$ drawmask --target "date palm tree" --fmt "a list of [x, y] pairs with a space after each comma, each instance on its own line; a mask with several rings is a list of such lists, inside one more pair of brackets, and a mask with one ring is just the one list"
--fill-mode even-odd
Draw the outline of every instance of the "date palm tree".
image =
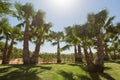
[[94, 33], [94, 34], [98, 34], [96, 35], [97, 41], [97, 54], [95, 62], [97, 72], [103, 72], [104, 68], [104, 48], [103, 39], [103, 35], [104, 33], [103, 32], [104, 28], [108, 27], [111, 23], [111, 21], [115, 18], [113, 17], [109, 17], [108, 19], [108, 14], [107, 10], [103, 9], [105, 10], [103, 10], [96, 14], [93, 14], [92, 19], [89, 19], [92, 21], [88, 23], [91, 24], [93, 27], [92, 31], [93, 29]]
[[15, 6], [16, 10], [17, 11], [12, 14], [16, 17], [17, 17], [18, 20], [23, 21], [21, 24], [24, 26], [25, 26], [24, 35], [23, 50], [23, 63], [26, 64], [30, 64], [30, 60], [29, 49], [29, 35], [30, 23], [32, 22], [30, 22], [32, 18], [34, 15], [34, 10], [32, 4], [28, 3], [24, 4], [26, 5], [21, 5], [20, 3], [16, 3]]
[[31, 63], [34, 64], [38, 63], [38, 59], [41, 45], [43, 44], [47, 36], [52, 25], [50, 24], [52, 23], [45, 23], [44, 18], [44, 12], [43, 12], [39, 10], [35, 16], [33, 18], [31, 30], [32, 41], [34, 42], [36, 46], [35, 45], [35, 50], [31, 58]]

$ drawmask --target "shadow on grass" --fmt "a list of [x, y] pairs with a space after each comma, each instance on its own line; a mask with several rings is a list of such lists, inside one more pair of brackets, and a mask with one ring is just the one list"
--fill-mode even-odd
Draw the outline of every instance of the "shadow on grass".
[[116, 61], [114, 62], [120, 64], [120, 59], [119, 61]]
[[[113, 77], [106, 73], [97, 73], [87, 72], [84, 64], [68, 64], [72, 66], [77, 66], [84, 70], [86, 73], [87, 74], [91, 75], [90, 76], [90, 78], [89, 78], [85, 76], [84, 75], [84, 79], [81, 79], [81, 76], [80, 79], [83, 80], [101, 80], [99, 76], [103, 77], [108, 80], [115, 80]], [[105, 70], [110, 70], [112, 68], [109, 67], [105, 67]], [[119, 62], [118, 61], [118, 63], [119, 63]]]
[[107, 73], [100, 73], [100, 75], [108, 80], [116, 80], [112, 77]]
[[108, 67], [104, 67], [104, 70], [109, 70], [113, 68]]
[[0, 74], [3, 73], [7, 72], [10, 68], [13, 68], [11, 66], [7, 66], [7, 67], [0, 68]]
[[107, 63], [115, 63], [120, 64], [120, 60], [112, 60], [110, 61], [105, 62]]
[[[30, 66], [20, 65], [10, 65], [10, 67], [3, 68], [3, 70], [2, 72], [2, 68], [1, 67], [0, 75], [0, 80], [41, 80], [41, 78], [36, 75], [40, 73], [41, 73], [47, 70], [50, 70], [52, 68], [50, 67], [38, 66], [28, 65]], [[1, 75], [1, 73], [3, 73], [3, 75]], [[4, 71], [4, 74], [3, 72]]]
[[73, 73], [62, 71], [61, 71], [58, 73], [64, 77], [64, 80], [92, 80], [90, 78], [84, 75], [74, 75]]

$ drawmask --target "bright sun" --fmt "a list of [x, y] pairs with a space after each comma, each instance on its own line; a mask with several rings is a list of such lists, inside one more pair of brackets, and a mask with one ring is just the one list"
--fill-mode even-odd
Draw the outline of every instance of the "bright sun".
[[75, 0], [49, 0], [49, 4], [51, 4], [53, 8], [54, 7], [56, 9], [61, 10], [59, 9], [65, 10], [69, 10], [73, 8], [74, 6]]
[[54, 5], [58, 7], [70, 7], [72, 5], [73, 1], [74, 0], [51, 0], [51, 1], [53, 4]]

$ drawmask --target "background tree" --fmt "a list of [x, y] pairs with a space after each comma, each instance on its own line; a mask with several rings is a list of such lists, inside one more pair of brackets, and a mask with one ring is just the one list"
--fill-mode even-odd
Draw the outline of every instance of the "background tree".
[[51, 37], [53, 42], [52, 43], [53, 47], [55, 45], [57, 45], [57, 63], [61, 63], [61, 51], [60, 42], [63, 41], [64, 36], [63, 32], [53, 32], [53, 30], [50, 34], [50, 38]]
[[77, 29], [79, 28], [77, 26], [79, 25], [76, 25], [72, 27], [70, 26], [66, 28], [65, 29], [65, 33], [66, 33], [64, 41], [68, 44], [67, 45], [63, 47], [67, 49], [68, 48], [71, 46], [74, 46], [75, 60], [76, 63], [82, 62], [82, 57], [80, 45], [80, 41], [81, 41], [80, 37], [76, 36], [76, 35], [78, 31]]

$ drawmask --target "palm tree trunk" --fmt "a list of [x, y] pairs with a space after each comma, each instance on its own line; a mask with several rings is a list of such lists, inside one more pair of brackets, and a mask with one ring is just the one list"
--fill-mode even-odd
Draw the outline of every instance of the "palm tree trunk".
[[103, 60], [109, 61], [108, 49], [106, 43], [105, 45], [105, 59]]
[[6, 63], [9, 64], [11, 53], [12, 55], [12, 51], [14, 42], [14, 38], [13, 38], [10, 45], [8, 52], [6, 56]]
[[60, 51], [60, 44], [58, 40], [57, 45], [57, 63], [61, 63]]
[[35, 50], [34, 53], [31, 58], [31, 64], [37, 64], [38, 63], [38, 59], [40, 50], [41, 42], [41, 38], [38, 38], [36, 44]]
[[26, 20], [26, 25], [24, 34], [24, 38], [23, 51], [23, 63], [26, 64], [30, 64], [30, 60], [29, 51], [29, 22], [30, 21]]
[[6, 36], [6, 40], [3, 52], [2, 63], [3, 64], [7, 64], [6, 61], [6, 57], [8, 44], [8, 38]]
[[103, 41], [102, 36], [103, 35], [99, 32], [97, 39], [97, 54], [95, 63], [97, 72], [98, 72], [102, 73], [104, 70], [104, 55], [103, 46], [102, 39]]
[[75, 44], [74, 48], [75, 58], [75, 63], [78, 63], [77, 54], [77, 48]]
[[115, 61], [116, 57], [116, 50], [114, 48], [114, 53], [113, 57], [114, 56], [113, 58]]
[[95, 67], [93, 62], [91, 58], [88, 53], [86, 46], [82, 47], [84, 48], [85, 59], [87, 64], [86, 69], [87, 67], [87, 71], [91, 72], [95, 72], [96, 70], [93, 68]]
[[79, 43], [78, 48], [78, 62], [82, 62], [82, 56], [81, 47]]
[[93, 61], [94, 61], [93, 54], [90, 46], [89, 45], [90, 56], [92, 60]]

